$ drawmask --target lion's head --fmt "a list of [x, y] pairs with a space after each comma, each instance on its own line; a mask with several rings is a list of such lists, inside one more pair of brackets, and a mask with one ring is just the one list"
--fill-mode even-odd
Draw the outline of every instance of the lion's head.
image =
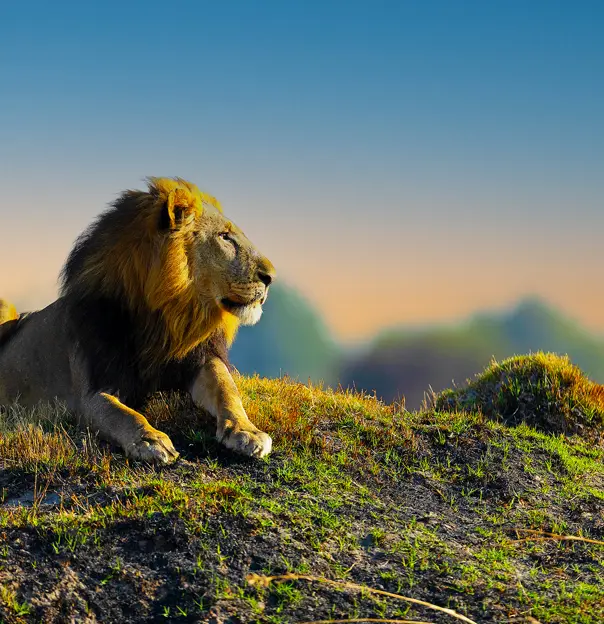
[[251, 325], [259, 320], [275, 271], [270, 261], [259, 252], [236, 225], [225, 217], [217, 200], [201, 191], [194, 185], [179, 178], [148, 178], [148, 191], [127, 191], [78, 239], [63, 270], [61, 295], [74, 298], [104, 297], [119, 300], [142, 322], [160, 317], [165, 327], [164, 336], [153, 336], [161, 342], [170, 357], [182, 357], [219, 328], [223, 328], [228, 341], [232, 340], [239, 324]]

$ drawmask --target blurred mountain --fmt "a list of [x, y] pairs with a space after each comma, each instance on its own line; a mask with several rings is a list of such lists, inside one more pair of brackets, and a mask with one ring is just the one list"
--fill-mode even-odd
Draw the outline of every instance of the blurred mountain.
[[387, 402], [404, 398], [408, 409], [418, 408], [430, 388], [438, 392], [455, 384], [460, 386], [488, 365], [493, 357], [499, 360], [519, 354], [541, 351], [567, 355], [593, 380], [604, 383], [604, 341], [591, 335], [574, 322], [538, 299], [526, 299], [509, 312], [479, 314], [460, 324], [413, 329], [403, 328], [382, 333], [367, 347], [354, 351], [338, 345], [331, 337], [320, 316], [300, 294], [283, 284], [272, 286], [261, 322], [257, 326], [241, 328], [231, 351], [231, 361], [241, 373], [277, 377], [286, 374], [303, 382], [324, 380], [328, 385], [338, 384], [373, 393]]
[[254, 327], [241, 327], [230, 353], [231, 362], [241, 373], [250, 374], [258, 373], [262, 376], [271, 377], [279, 377], [285, 374], [304, 382], [310, 379], [314, 381], [322, 380], [329, 384], [335, 381], [340, 363], [340, 349], [330, 337], [327, 329], [318, 314], [303, 297], [294, 290], [282, 284], [275, 284], [271, 288], [261, 321]]
[[460, 385], [487, 365], [493, 357], [499, 360], [518, 354], [540, 351], [549, 351], [560, 354], [566, 354], [595, 381], [604, 382], [604, 341], [593, 337], [578, 325], [537, 299], [527, 299], [510, 312], [499, 314], [479, 314], [461, 325], [414, 330], [398, 330], [385, 333], [378, 337], [366, 352], [349, 359], [343, 366], [340, 376], [341, 385], [374, 392], [387, 402], [405, 397], [407, 408], [418, 408], [429, 388], [439, 391], [455, 384]]

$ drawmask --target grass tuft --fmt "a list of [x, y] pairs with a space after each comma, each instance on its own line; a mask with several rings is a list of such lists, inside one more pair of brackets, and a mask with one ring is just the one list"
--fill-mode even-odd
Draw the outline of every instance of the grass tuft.
[[479, 411], [489, 418], [501, 421], [509, 425], [525, 423], [547, 433], [579, 434], [588, 437], [600, 437], [604, 423], [604, 387], [587, 379], [580, 369], [571, 363], [567, 357], [562, 357], [552, 354], [538, 353], [533, 355], [512, 357], [500, 363], [495, 362], [484, 372], [468, 383], [466, 388], [446, 390], [435, 398], [435, 409], [442, 411]]

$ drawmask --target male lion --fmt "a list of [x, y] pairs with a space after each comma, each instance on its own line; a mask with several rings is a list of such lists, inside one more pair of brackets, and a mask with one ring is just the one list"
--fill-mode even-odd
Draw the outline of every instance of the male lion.
[[217, 437], [228, 449], [259, 458], [271, 452], [272, 439], [250, 423], [229, 370], [227, 351], [240, 324], [253, 325], [260, 317], [275, 271], [273, 265], [257, 251], [241, 230], [225, 217], [217, 201], [183, 179], [148, 178], [148, 191], [127, 191], [78, 238], [63, 269], [59, 299], [41, 311], [19, 316], [5, 304], [0, 322], [0, 405], [17, 399], [27, 405], [57, 397], [69, 406], [81, 423], [121, 446], [128, 457], [167, 464], [179, 457], [167, 435], [151, 426], [138, 410], [153, 391], [188, 390], [195, 404], [211, 413], [217, 419]]

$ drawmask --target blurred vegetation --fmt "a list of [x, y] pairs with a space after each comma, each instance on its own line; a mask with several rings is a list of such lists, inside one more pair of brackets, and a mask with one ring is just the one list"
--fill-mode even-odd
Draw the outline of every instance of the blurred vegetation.
[[363, 348], [354, 352], [345, 345], [338, 344], [330, 335], [320, 316], [304, 298], [289, 287], [277, 284], [271, 291], [262, 321], [255, 327], [241, 329], [232, 350], [232, 361], [240, 372], [270, 377], [286, 375], [301, 381], [323, 381], [328, 385], [350, 387], [372, 393], [388, 402], [404, 397], [408, 408], [418, 408], [431, 387], [436, 393], [454, 384], [462, 385], [477, 371], [487, 366], [493, 358], [500, 360], [519, 354], [543, 351], [567, 355], [594, 381], [604, 382], [604, 342], [538, 299], [527, 299], [510, 311], [502, 313], [480, 314], [461, 324], [414, 329], [402, 328], [384, 332]]
[[537, 299], [527, 299], [510, 312], [477, 315], [465, 323], [443, 327], [430, 327], [419, 330], [401, 330], [387, 332], [378, 337], [365, 353], [345, 363], [341, 375], [343, 384], [374, 392], [388, 402], [404, 396], [409, 407], [417, 408], [430, 388], [437, 392], [454, 384], [461, 385], [478, 370], [483, 369], [493, 358], [500, 360], [519, 354], [545, 351], [568, 356], [594, 381], [604, 381], [604, 341], [588, 333], [575, 323]]
[[342, 350], [331, 337], [319, 314], [315, 312], [308, 302], [294, 290], [277, 283], [271, 289], [261, 322], [253, 327], [242, 327], [239, 331], [230, 354], [231, 361], [241, 373], [250, 374], [257, 373], [265, 377], [280, 377], [284, 375], [304, 381], [324, 381], [329, 384], [335, 382], [340, 365]]

